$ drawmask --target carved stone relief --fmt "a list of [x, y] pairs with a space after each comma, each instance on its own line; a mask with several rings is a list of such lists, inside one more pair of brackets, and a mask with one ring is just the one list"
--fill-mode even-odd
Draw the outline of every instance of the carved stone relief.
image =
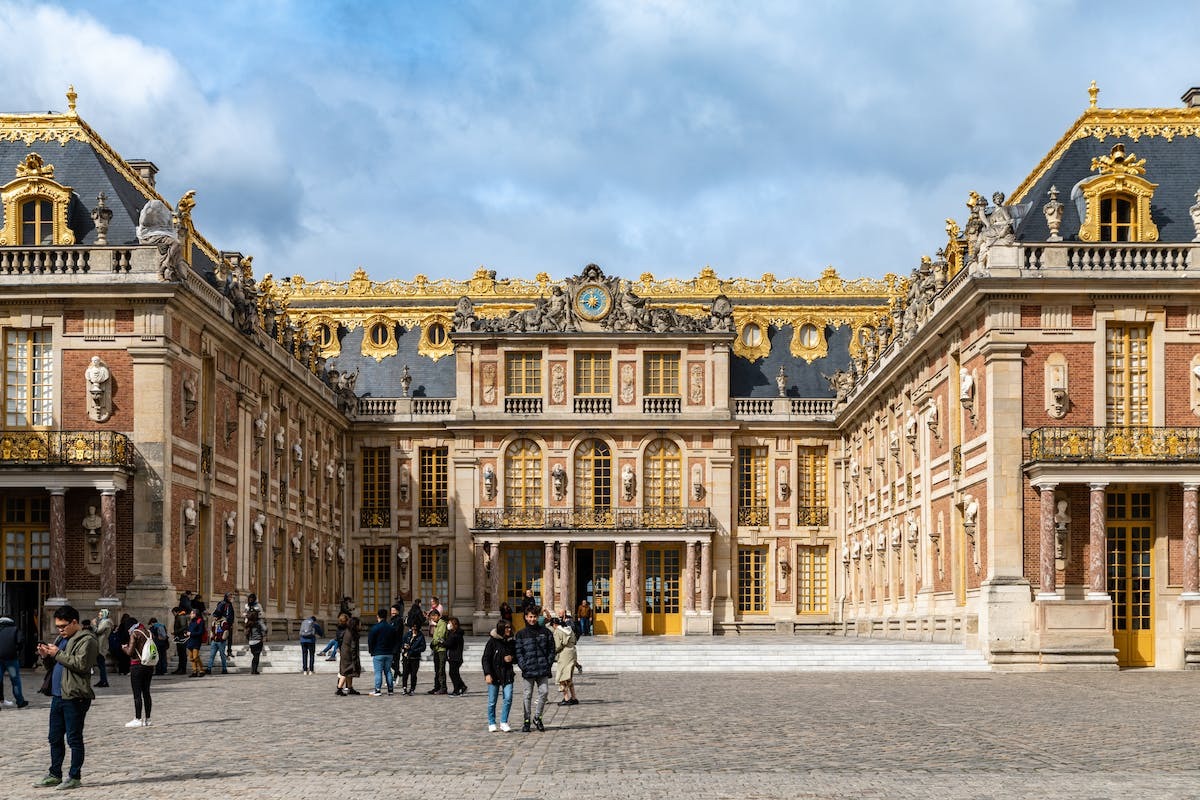
[[689, 403], [693, 405], [699, 405], [703, 404], [705, 399], [704, 384], [704, 368], [702, 364], [698, 363], [691, 363], [689, 366]]
[[496, 386], [497, 366], [495, 362], [484, 362], [481, 367], [482, 395], [482, 402], [486, 405], [494, 405], [496, 402], [496, 396], [497, 390]]
[[634, 363], [630, 362], [621, 362], [619, 369], [619, 402], [623, 405], [628, 405], [634, 403], [635, 393], [635, 380], [636, 368]]
[[556, 405], [565, 403], [566, 375], [566, 365], [562, 362], [553, 362], [551, 366], [551, 403]]

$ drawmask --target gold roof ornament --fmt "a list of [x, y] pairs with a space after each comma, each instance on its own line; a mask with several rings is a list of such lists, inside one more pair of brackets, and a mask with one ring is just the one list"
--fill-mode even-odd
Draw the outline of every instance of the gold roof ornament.
[[1096, 109], [1097, 107], [1099, 90], [1096, 81], [1092, 80], [1088, 89], [1089, 101], [1089, 109]]
[[77, 96], [78, 96], [74, 89], [73, 85], [69, 85], [66, 95], [68, 103], [68, 116], [77, 116], [76, 104]]
[[1134, 153], [1126, 154], [1124, 143], [1117, 143], [1112, 147], [1109, 155], [1092, 158], [1090, 169], [1094, 171], [1098, 171], [1100, 175], [1145, 175], [1146, 158], [1137, 159]]
[[27, 155], [23, 161], [16, 166], [16, 177], [40, 177], [53, 178], [55, 169], [53, 165], [46, 164], [41, 156], [37, 152], [32, 152]]

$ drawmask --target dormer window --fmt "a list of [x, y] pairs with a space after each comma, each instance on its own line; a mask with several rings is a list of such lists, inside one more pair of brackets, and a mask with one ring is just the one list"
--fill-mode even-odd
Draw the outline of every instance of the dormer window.
[[1114, 193], [1102, 197], [1100, 201], [1100, 219], [1099, 240], [1103, 242], [1129, 242], [1138, 240], [1135, 222], [1135, 200], [1130, 194]]
[[16, 177], [0, 189], [0, 204], [3, 208], [4, 224], [0, 232], [0, 246], [75, 245], [75, 234], [66, 222], [73, 190], [54, 181], [54, 166], [45, 163], [37, 153], [30, 152], [16, 168]]
[[1099, 173], [1081, 183], [1077, 187], [1084, 201], [1083, 217], [1078, 236], [1082, 242], [1158, 242], [1158, 230], [1151, 217], [1151, 202], [1157, 185], [1145, 179], [1145, 160], [1126, 152], [1123, 143], [1114, 145], [1109, 155], [1092, 159], [1091, 169]]
[[34, 198], [21, 203], [21, 234], [19, 244], [27, 246], [53, 244], [53, 204], [50, 200], [42, 198]]

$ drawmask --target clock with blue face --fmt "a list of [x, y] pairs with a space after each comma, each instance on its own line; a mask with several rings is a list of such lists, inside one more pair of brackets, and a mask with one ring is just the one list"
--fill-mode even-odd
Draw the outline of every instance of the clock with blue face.
[[591, 322], [602, 320], [611, 311], [612, 303], [611, 295], [605, 287], [598, 285], [589, 285], [580, 289], [576, 296], [574, 305], [576, 314], [583, 320]]

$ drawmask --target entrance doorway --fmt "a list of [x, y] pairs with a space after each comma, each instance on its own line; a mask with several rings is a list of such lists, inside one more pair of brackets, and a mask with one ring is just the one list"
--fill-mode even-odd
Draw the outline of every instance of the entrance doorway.
[[1113, 601], [1113, 633], [1119, 666], [1146, 667], [1154, 665], [1153, 587], [1153, 547], [1154, 543], [1153, 494], [1147, 491], [1109, 491], [1107, 495], [1107, 573], [1109, 591]]
[[512, 614], [514, 633], [524, 628], [524, 620], [521, 610], [525, 589], [532, 589], [536, 603], [540, 606], [544, 603], [541, 595], [543, 575], [543, 550], [542, 546], [524, 547], [505, 548], [502, 555], [504, 564], [504, 579], [503, 598], [513, 610]]
[[680, 635], [682, 630], [682, 618], [680, 597], [682, 556], [681, 548], [677, 545], [645, 546], [644, 553], [644, 600], [643, 633], [649, 635]]
[[593, 616], [593, 634], [598, 635], [610, 635], [613, 631], [613, 625], [611, 601], [612, 548], [608, 546], [577, 546], [575, 550], [575, 573], [576, 577], [575, 608], [570, 610], [573, 615], [581, 602], [586, 599], [592, 608]]
[[0, 581], [0, 616], [6, 616], [14, 620], [18, 629], [24, 634], [24, 645], [20, 654], [20, 662], [23, 667], [32, 667], [35, 662], [35, 649], [37, 641], [44, 637], [39, 631], [40, 618], [39, 613], [41, 599], [39, 595], [39, 583], [31, 581]]

